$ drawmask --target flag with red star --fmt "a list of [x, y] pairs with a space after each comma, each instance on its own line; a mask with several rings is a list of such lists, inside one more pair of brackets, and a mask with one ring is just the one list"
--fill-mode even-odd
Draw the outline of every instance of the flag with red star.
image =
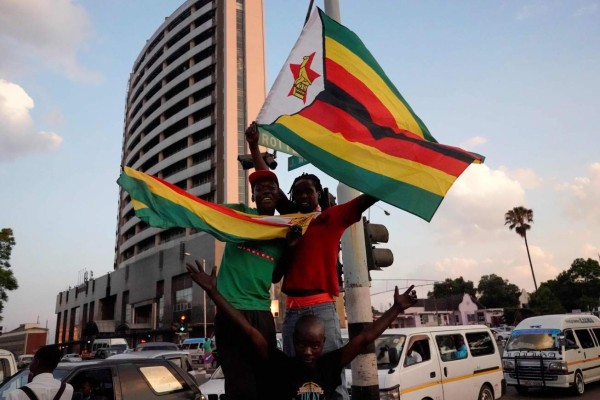
[[483, 157], [459, 148], [438, 143], [401, 95], [357, 35], [318, 9], [313, 12], [275, 82], [257, 118], [259, 130], [272, 134], [322, 171], [347, 185], [430, 221], [451, 185], [470, 164], [483, 162]]

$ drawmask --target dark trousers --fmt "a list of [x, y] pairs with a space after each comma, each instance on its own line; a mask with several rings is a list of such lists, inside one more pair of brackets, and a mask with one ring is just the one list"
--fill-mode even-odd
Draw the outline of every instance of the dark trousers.
[[[264, 362], [260, 360], [248, 336], [242, 333], [240, 328], [222, 312], [217, 312], [215, 319], [215, 337], [219, 360], [225, 376], [225, 391], [227, 400], [256, 400], [268, 397], [269, 391], [267, 368]], [[260, 331], [267, 340], [270, 346], [276, 347], [276, 338], [274, 320], [270, 311], [247, 311], [241, 310], [242, 314], [246, 317], [250, 324]]]

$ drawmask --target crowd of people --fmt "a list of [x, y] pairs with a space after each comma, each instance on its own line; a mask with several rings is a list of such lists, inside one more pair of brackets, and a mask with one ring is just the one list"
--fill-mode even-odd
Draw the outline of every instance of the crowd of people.
[[[255, 209], [243, 204], [225, 204], [230, 208], [251, 214], [266, 215], [297, 213], [313, 213], [314, 217], [304, 233], [297, 227], [291, 227], [286, 239], [237, 243], [226, 243], [217, 278], [216, 266], [210, 275], [204, 272], [197, 260], [196, 265], [188, 263], [187, 268], [193, 280], [202, 287], [218, 306], [215, 321], [215, 339], [219, 347], [220, 363], [226, 376], [225, 391], [228, 399], [293, 398], [302, 393], [317, 399], [349, 399], [344, 379], [343, 367], [379, 336], [399, 314], [417, 300], [412, 287], [401, 295], [396, 288], [393, 305], [379, 319], [343, 346], [339, 320], [334, 301], [340, 294], [337, 272], [337, 263], [340, 239], [346, 228], [359, 221], [363, 212], [378, 200], [374, 197], [364, 194], [344, 204], [336, 205], [323, 188], [317, 176], [310, 174], [302, 174], [294, 180], [288, 198], [280, 187], [277, 176], [271, 171], [262, 157], [258, 145], [258, 131], [254, 122], [245, 132], [256, 170], [249, 177]], [[282, 329], [283, 351], [277, 350], [274, 321], [270, 309], [270, 286], [283, 279], [282, 290], [287, 296], [285, 318]]]

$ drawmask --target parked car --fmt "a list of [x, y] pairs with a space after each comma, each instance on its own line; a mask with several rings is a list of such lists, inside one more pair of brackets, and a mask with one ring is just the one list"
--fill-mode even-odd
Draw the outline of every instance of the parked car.
[[25, 354], [23, 355], [19, 355], [17, 359], [17, 368], [20, 369], [27, 367], [33, 360], [34, 355], [32, 354]]
[[512, 333], [512, 329], [508, 327], [497, 327], [495, 328], [491, 328], [491, 330], [494, 334], [496, 340], [500, 341], [504, 341], [508, 339]]
[[103, 348], [102, 348], [96, 351], [95, 358], [104, 359], [114, 355], [121, 354], [125, 352], [129, 349], [128, 345], [112, 345], [114, 346]]
[[83, 361], [82, 357], [79, 354], [75, 353], [70, 353], [65, 355], [61, 358], [61, 362], [79, 362]]
[[0, 382], [14, 374], [18, 371], [17, 364], [14, 355], [10, 350], [0, 349]]
[[138, 344], [135, 348], [136, 352], [140, 351], [157, 350], [179, 350], [179, 347], [175, 343], [169, 342], [145, 342]]
[[[194, 380], [180, 368], [170, 362], [163, 359], [132, 358], [128, 359], [113, 359], [66, 363], [60, 363], [53, 373], [54, 377], [72, 385], [74, 389], [73, 399], [82, 399], [82, 384], [87, 381], [92, 383], [93, 394], [95, 398], [108, 399], [134, 400], [141, 399], [180, 400], [186, 399], [193, 400], [205, 400]], [[26, 368], [14, 375], [0, 386], [0, 398], [4, 399], [11, 392], [26, 384], [30, 369]]]
[[190, 354], [188, 351], [174, 350], [146, 350], [148, 351], [130, 352], [111, 356], [109, 360], [124, 359], [164, 359], [172, 363], [187, 372], [197, 383], [200, 376], [205, 374], [201, 372], [193, 366]]
[[206, 397], [213, 398], [217, 398], [221, 399], [225, 392], [225, 377], [221, 367], [219, 366], [213, 373], [207, 381], [200, 386], [200, 390], [204, 393]]

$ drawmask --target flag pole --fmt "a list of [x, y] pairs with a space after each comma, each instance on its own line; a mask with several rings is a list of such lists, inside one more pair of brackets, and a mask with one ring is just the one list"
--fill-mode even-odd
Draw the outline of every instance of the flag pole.
[[[373, 320], [370, 291], [370, 285], [366, 260], [366, 254], [363, 225], [362, 219], [346, 230], [342, 237], [342, 251], [344, 278], [346, 311], [348, 322], [348, 330], [350, 339], [361, 331], [367, 326], [371, 325]], [[374, 343], [371, 343], [363, 352], [351, 362], [352, 378], [352, 400], [379, 400], [377, 365]], [[359, 195], [358, 191], [340, 182], [337, 189], [338, 203], [344, 203], [351, 200]], [[326, 15], [341, 23], [339, 0], [325, 0], [324, 5]]]

